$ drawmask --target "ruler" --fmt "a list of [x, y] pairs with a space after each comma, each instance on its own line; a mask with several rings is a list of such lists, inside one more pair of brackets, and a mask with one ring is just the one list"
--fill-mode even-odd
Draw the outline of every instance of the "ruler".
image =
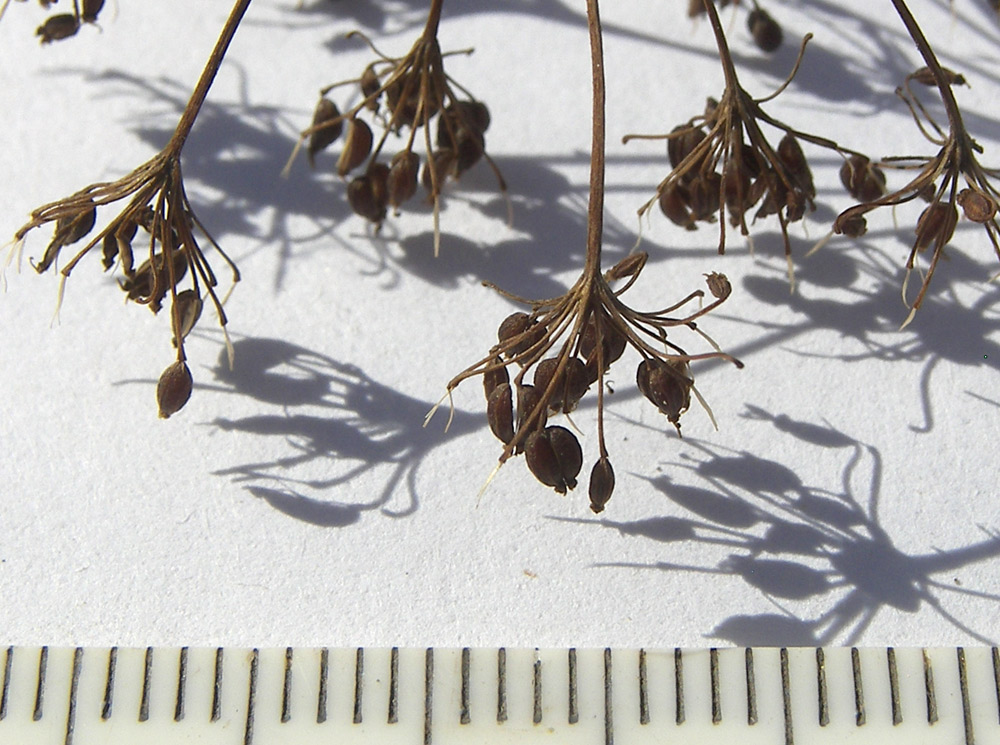
[[181, 743], [240, 745], [359, 743], [386, 745], [541, 743], [647, 744], [812, 745], [848, 743], [974, 745], [1000, 745], [1000, 655], [997, 648], [754, 648], [631, 650], [626, 649], [188, 648], [1, 647], [0, 745], [173, 745]]

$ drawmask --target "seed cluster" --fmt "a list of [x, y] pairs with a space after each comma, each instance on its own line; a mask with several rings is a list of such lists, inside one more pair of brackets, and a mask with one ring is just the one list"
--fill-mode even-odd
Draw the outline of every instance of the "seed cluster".
[[[779, 23], [754, 0], [753, 5], [747, 16], [747, 28], [756, 46], [763, 51], [770, 53], [775, 51], [780, 47], [783, 40], [783, 32]], [[693, 18], [708, 13], [703, 0], [689, 0], [687, 12], [688, 17]], [[741, 5], [740, 0], [711, 0], [720, 7], [726, 7], [731, 3], [735, 6]]]
[[[858, 238], [867, 231], [866, 213], [881, 207], [901, 205], [918, 198], [929, 202], [917, 219], [913, 244], [906, 265], [906, 275], [902, 289], [904, 302], [911, 308], [903, 327], [912, 320], [926, 293], [945, 246], [952, 238], [959, 219], [959, 207], [966, 219], [984, 227], [996, 254], [1000, 259], [1000, 227], [996, 219], [1000, 193], [989, 180], [1000, 177], [1000, 170], [980, 166], [976, 154], [983, 150], [966, 131], [950, 87], [966, 83], [964, 76], [946, 68], [925, 66], [908, 75], [896, 92], [907, 105], [919, 129], [930, 142], [940, 148], [935, 156], [923, 158], [885, 158], [881, 166], [918, 170], [917, 175], [899, 189], [886, 193], [884, 171], [868, 162], [852, 159], [842, 168], [841, 177], [851, 194], [859, 203], [838, 215], [832, 228], [836, 233]], [[935, 122], [914, 92], [913, 83], [925, 86], [936, 86], [941, 93], [949, 114], [949, 129], [947, 133]], [[919, 255], [930, 250], [932, 255], [920, 289], [912, 304], [907, 297], [907, 282]]]
[[[636, 252], [602, 275], [586, 273], [563, 297], [535, 301], [507, 296], [532, 307], [530, 311], [510, 314], [498, 327], [498, 340], [485, 357], [458, 375], [448, 385], [449, 394], [465, 379], [480, 374], [483, 379], [487, 419], [491, 431], [503, 444], [500, 463], [523, 453], [527, 467], [538, 481], [562, 494], [575, 488], [585, 460], [577, 435], [569, 428], [549, 423], [552, 417], [573, 412], [595, 384], [598, 419], [598, 454], [590, 472], [588, 489], [591, 509], [599, 514], [610, 498], [616, 482], [605, 442], [603, 422], [604, 393], [603, 376], [631, 345], [641, 357], [635, 372], [636, 386], [681, 434], [680, 418], [689, 407], [692, 392], [709, 411], [695, 388], [690, 361], [717, 357], [743, 367], [739, 361], [722, 352], [696, 325], [695, 321], [724, 302], [731, 292], [730, 282], [720, 273], [705, 275], [714, 302], [679, 318], [670, 314], [705, 294], [699, 289], [668, 308], [652, 312], [635, 311], [619, 298], [638, 278], [648, 256]], [[667, 329], [683, 326], [696, 330], [714, 346], [714, 351], [693, 356], [667, 338]], [[610, 283], [622, 280], [625, 285], [613, 290]]]
[[[35, 31], [42, 44], [47, 44], [74, 36], [85, 23], [96, 24], [100, 13], [104, 5], [104, 0], [72, 0], [73, 7], [72, 12], [57, 13], [49, 16]], [[46, 10], [58, 4], [59, 0], [39, 0], [39, 5]], [[2, 17], [10, 0], [6, 0], [0, 7], [0, 19]], [[18, 0], [19, 3], [27, 0]]]
[[[201, 316], [205, 294], [212, 300], [224, 332], [226, 323], [222, 302], [215, 291], [218, 281], [195, 236], [196, 229], [212, 244], [232, 269], [234, 283], [240, 278], [236, 267], [210, 235], [194, 213], [185, 192], [178, 158], [161, 154], [117, 182], [93, 185], [67, 198], [34, 210], [31, 221], [17, 232], [14, 249], [19, 250], [29, 232], [45, 224], [54, 223], [54, 234], [41, 259], [31, 264], [40, 274], [54, 266], [62, 249], [82, 240], [93, 233], [99, 206], [128, 198], [127, 206], [92, 237], [86, 243], [60, 272], [63, 284], [78, 262], [99, 245], [102, 264], [106, 272], [115, 269], [120, 273], [119, 285], [130, 301], [146, 306], [156, 315], [169, 297], [173, 344], [178, 359], [162, 373], [157, 390], [157, 398], [160, 416], [165, 419], [180, 409], [191, 395], [192, 378], [186, 362], [184, 341]], [[137, 242], [146, 258], [137, 264], [133, 244]], [[191, 287], [180, 289], [186, 275]]]
[[[365, 67], [360, 77], [324, 87], [310, 127], [302, 135], [307, 139], [310, 164], [317, 154], [342, 139], [335, 172], [347, 180], [347, 199], [353, 211], [379, 228], [391, 207], [396, 215], [422, 186], [434, 211], [436, 255], [439, 248], [438, 218], [442, 191], [449, 180], [455, 180], [483, 159], [493, 169], [500, 191], [506, 195], [506, 185], [500, 171], [485, 149], [485, 135], [491, 120], [488, 108], [452, 79], [444, 70], [444, 60], [435, 35], [425, 31], [405, 57], [393, 59], [379, 52], [369, 40], [357, 31], [351, 35], [363, 37], [379, 58]], [[360, 92], [360, 101], [343, 112], [328, 95], [335, 88], [353, 84]], [[384, 154], [389, 134], [406, 138], [401, 148], [386, 158]], [[414, 151], [419, 135], [423, 158]], [[377, 142], [373, 133], [373, 126], [382, 130]]]

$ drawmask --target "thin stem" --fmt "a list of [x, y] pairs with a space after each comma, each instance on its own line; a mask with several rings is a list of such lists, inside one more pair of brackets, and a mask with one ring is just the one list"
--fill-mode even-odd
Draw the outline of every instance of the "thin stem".
[[937, 84], [952, 132], [957, 134], [965, 132], [960, 110], [952, 92], [950, 83], [930, 45], [916, 21], [903, 0], [891, 0], [910, 36], [934, 77]]
[[714, 4], [713, 0], [703, 0], [704, 5], [715, 37], [726, 81], [727, 88], [734, 91], [738, 90], [740, 86], [722, 25]]
[[585, 266], [585, 273], [592, 277], [600, 275], [601, 244], [602, 244], [605, 176], [605, 84], [602, 35], [598, 4], [598, 0], [587, 0], [587, 10], [592, 62], [593, 108], [592, 117], [592, 143], [588, 217], [587, 250]]
[[430, 40], [436, 38], [438, 27], [442, 12], [443, 6], [443, 0], [432, 0], [427, 20], [423, 34], [424, 40]]
[[232, 11], [223, 28], [198, 82], [188, 102], [172, 137], [165, 151], [174, 157], [180, 152], [220, 67], [229, 45], [244, 15], [252, 0], [237, 0]]

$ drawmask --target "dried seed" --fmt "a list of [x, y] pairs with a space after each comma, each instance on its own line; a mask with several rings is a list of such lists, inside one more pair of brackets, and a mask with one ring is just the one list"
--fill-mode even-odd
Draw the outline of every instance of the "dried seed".
[[367, 173], [354, 179], [348, 184], [347, 195], [350, 206], [355, 213], [378, 225], [384, 220], [387, 212], [384, 183], [380, 184], [379, 176]]
[[690, 406], [690, 392], [693, 381], [690, 374], [689, 366], [686, 361], [672, 361], [664, 362], [658, 359], [650, 358], [642, 361], [637, 370], [637, 385], [641, 393], [657, 407], [680, 432], [679, 418]]
[[[193, 289], [188, 289], [177, 294], [174, 300], [174, 305], [179, 319], [180, 339], [185, 339], [197, 322], [202, 311], [203, 303], [197, 291]], [[174, 333], [173, 346], [177, 346], [178, 334]]]
[[[677, 168], [684, 160], [706, 137], [705, 131], [699, 127], [694, 127], [685, 124], [676, 127], [671, 131], [672, 136], [668, 141], [667, 145], [669, 162], [672, 168]], [[696, 165], [687, 171], [684, 178], [686, 179], [697, 171]]]
[[510, 443], [514, 436], [514, 428], [512, 394], [510, 383], [503, 382], [489, 393], [487, 401], [487, 417], [489, 426], [494, 435], [506, 445]]
[[648, 254], [640, 251], [626, 256], [605, 273], [605, 277], [607, 281], [619, 280], [637, 275], [640, 272], [648, 258]]
[[[934, 75], [928, 67], [925, 66], [920, 68], [910, 75], [909, 78], [926, 86], [937, 86], [937, 80]], [[941, 67], [946, 82], [950, 85], [966, 85], [966, 80], [963, 75], [955, 72], [945, 67]]]
[[[157, 253], [152, 263], [147, 258], [134, 273], [119, 281], [120, 288], [127, 293], [128, 299], [141, 304], [148, 304], [152, 312], [157, 313], [161, 308], [161, 303], [169, 289], [170, 271], [166, 264], [162, 253]], [[185, 274], [188, 266], [187, 259], [183, 250], [178, 249], [172, 252], [174, 280], [179, 282]]]
[[965, 188], [957, 195], [957, 202], [962, 208], [966, 218], [973, 222], [984, 224], [993, 219], [997, 211], [996, 201], [991, 197], [977, 189]]
[[501, 323], [498, 329], [498, 338], [505, 356], [513, 358], [529, 349], [541, 340], [545, 334], [545, 328], [532, 319], [527, 314], [518, 312], [510, 315]]
[[555, 489], [557, 493], [565, 494], [567, 490], [575, 488], [582, 463], [582, 452], [575, 435], [563, 427], [553, 426], [540, 431], [533, 432], [529, 435], [525, 444], [525, 456], [527, 464], [533, 475], [542, 483]]
[[917, 235], [915, 246], [919, 251], [923, 251], [933, 244], [942, 246], [951, 240], [958, 218], [957, 208], [953, 205], [941, 202], [935, 202], [925, 208], [919, 218], [915, 231]]
[[688, 186], [689, 202], [693, 218], [700, 221], [712, 221], [719, 211], [719, 198], [721, 186], [721, 177], [715, 172], [699, 173]]
[[54, 263], [62, 247], [79, 241], [91, 231], [96, 221], [96, 207], [89, 207], [82, 210], [71, 216], [60, 218], [56, 221], [53, 238], [40, 261], [33, 266], [38, 273], [43, 273]]
[[185, 361], [177, 361], [168, 367], [161, 375], [158, 382], [156, 394], [160, 418], [166, 419], [181, 409], [189, 399], [192, 391], [193, 382], [190, 370]]
[[851, 238], [857, 238], [865, 234], [867, 230], [867, 225], [866, 218], [860, 214], [853, 213], [848, 215], [842, 214], [835, 220], [833, 227], [833, 231], [838, 234], [842, 234]]
[[321, 97], [316, 107], [311, 127], [323, 127], [310, 133], [308, 148], [308, 157], [310, 165], [314, 165], [314, 158], [317, 153], [325, 149], [342, 135], [343, 123], [339, 109], [333, 101], [325, 97]]
[[[547, 422], [547, 412], [545, 407], [541, 406], [542, 400], [541, 391], [531, 385], [522, 385], [517, 388], [517, 431], [520, 432], [526, 425], [531, 416], [537, 409], [538, 415], [528, 428], [529, 431], [542, 430]], [[522, 452], [524, 442], [523, 438], [517, 452]]]
[[843, 164], [840, 170], [840, 179], [850, 195], [860, 202], [871, 202], [877, 200], [886, 193], [886, 180], [884, 172], [867, 158], [860, 155], [854, 155]]
[[679, 182], [674, 182], [667, 185], [660, 195], [659, 200], [659, 205], [663, 214], [674, 223], [688, 230], [696, 230], [695, 218], [690, 209], [690, 196], [685, 186]]
[[757, 47], [766, 52], [773, 52], [781, 45], [783, 37], [781, 26], [765, 11], [760, 8], [756, 8], [749, 13], [747, 20], [747, 25]]
[[809, 197], [815, 197], [816, 193], [810, 168], [803, 152], [796, 138], [790, 134], [785, 134], [779, 143], [776, 153], [779, 159], [792, 177], [797, 186]]
[[104, 0], [83, 0], [81, 10], [81, 16], [83, 21], [91, 23], [95, 23], [100, 12], [104, 5]]
[[[566, 413], [572, 412], [589, 387], [590, 383], [585, 364], [579, 358], [571, 357], [566, 362], [554, 387], [552, 395], [548, 400], [549, 410], [554, 413], [561, 410]], [[557, 358], [548, 358], [540, 362], [535, 368], [533, 382], [536, 389], [542, 392], [548, 390], [558, 367], [559, 362]]]
[[597, 514], [603, 511], [613, 492], [615, 484], [615, 475], [609, 459], [605, 456], [600, 458], [595, 464], [591, 472], [589, 484], [590, 509]]
[[72, 14], [58, 14], [48, 18], [36, 31], [36, 36], [39, 36], [42, 44], [46, 44], [73, 36], [79, 29], [80, 23], [76, 16]]
[[589, 317], [580, 336], [578, 351], [579, 355], [585, 360], [588, 374], [588, 383], [593, 383], [598, 379], [597, 356], [598, 322], [600, 325], [600, 332], [602, 343], [602, 353], [604, 372], [623, 355], [627, 344], [626, 338], [620, 329], [606, 315], [594, 313]]
[[[452, 171], [456, 155], [451, 149], [435, 150], [424, 166], [422, 173], [422, 183], [426, 191], [433, 196], [439, 193], [444, 185], [448, 173]], [[433, 178], [431, 171], [433, 167]]]
[[362, 164], [369, 155], [371, 151], [373, 140], [373, 135], [369, 126], [362, 120], [353, 118], [348, 121], [348, 127], [344, 145], [337, 162], [337, 173], [342, 177]]
[[417, 189], [417, 178], [419, 170], [419, 158], [416, 153], [408, 150], [398, 152], [392, 159], [387, 180], [389, 202], [393, 207], [397, 208], [412, 197]]
[[704, 275], [710, 292], [715, 298], [720, 299], [728, 298], [732, 290], [731, 285], [726, 275], [719, 273], [713, 272]]
[[378, 99], [376, 95], [381, 87], [380, 81], [374, 69], [374, 64], [370, 64], [363, 72], [360, 79], [360, 86], [362, 94], [366, 100], [366, 106], [369, 110], [376, 111], [378, 107]]
[[484, 391], [488, 400], [493, 391], [501, 385], [509, 383], [509, 376], [505, 365], [500, 357], [496, 357], [491, 366], [484, 371], [483, 377]]

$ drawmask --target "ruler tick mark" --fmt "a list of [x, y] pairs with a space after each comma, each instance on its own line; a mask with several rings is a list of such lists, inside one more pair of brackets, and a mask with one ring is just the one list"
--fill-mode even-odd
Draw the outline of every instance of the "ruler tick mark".
[[822, 647], [817, 647], [815, 652], [816, 656], [818, 700], [818, 721], [821, 728], [829, 725], [829, 708], [827, 682], [825, 664], [825, 652]]
[[353, 723], [358, 724], [362, 723], [362, 706], [363, 684], [364, 658], [364, 649], [360, 647], [356, 650], [355, 673], [354, 702], [353, 715]]
[[924, 675], [925, 695], [927, 714], [927, 720], [929, 724], [935, 724], [938, 720], [938, 716], [933, 671], [929, 657], [925, 648], [922, 652]]
[[790, 682], [788, 650], [784, 647], [780, 649], [780, 672], [782, 691], [782, 695], [785, 745], [793, 745], [793, 733], [791, 707]]
[[72, 745], [73, 736], [75, 727], [75, 721], [79, 683], [83, 653], [84, 651], [82, 647], [76, 647], [74, 651], [71, 676], [67, 717], [64, 745]]
[[178, 669], [178, 677], [174, 717], [174, 721], [178, 722], [184, 719], [185, 710], [185, 694], [188, 654], [189, 649], [186, 646], [181, 648], [179, 652]]
[[613, 724], [613, 697], [612, 666], [612, 654], [610, 648], [605, 648], [604, 653], [604, 700], [605, 716], [605, 745], [613, 745], [614, 741]]
[[[323, 647], [320, 654], [320, 663], [319, 680], [317, 704], [317, 723], [322, 723], [326, 721], [327, 715], [328, 680], [329, 658], [329, 648]], [[390, 706], [394, 703], [390, 700]]]
[[6, 717], [7, 713], [10, 680], [14, 650], [13, 646], [8, 646], [5, 654], [4, 671], [4, 677], [2, 685], [0, 689], [0, 721]]
[[536, 647], [533, 668], [533, 678], [532, 682], [533, 688], [533, 709], [532, 720], [535, 725], [539, 724], [542, 720], [542, 672], [541, 661], [538, 657], [538, 650]]
[[894, 726], [901, 724], [903, 720], [900, 700], [898, 674], [895, 652], [894, 648], [890, 647], [887, 650], [887, 659], [891, 698], [892, 720]]
[[747, 704], [747, 723], [751, 726], [757, 724], [758, 720], [756, 694], [753, 649], [749, 647], [745, 651], [745, 661]]
[[719, 671], [718, 648], [710, 648], [710, 655], [709, 653], [710, 665], [711, 696], [712, 714], [712, 720], [713, 724], [719, 724], [722, 719]]
[[851, 647], [852, 673], [854, 689], [855, 707], [856, 710], [855, 715], [856, 726], [863, 726], [866, 722], [866, 715], [862, 680], [860, 654], [856, 647]]
[[431, 745], [432, 739], [432, 714], [433, 694], [434, 652], [433, 648], [428, 647], [425, 652], [425, 681], [424, 704], [424, 726], [423, 741], [424, 745]]
[[148, 720], [149, 716], [150, 685], [153, 657], [153, 649], [150, 645], [145, 651], [143, 677], [138, 718], [139, 722], [144, 722]]
[[957, 647], [957, 654], [960, 691], [962, 703], [963, 719], [965, 734], [965, 741], [966, 745], [974, 745], [974, 740], [973, 723], [971, 711], [971, 704], [969, 692], [965, 651], [963, 647]]
[[460, 715], [459, 720], [461, 724], [470, 724], [470, 692], [469, 688], [470, 666], [470, 649], [464, 646], [461, 653], [461, 692]]
[[498, 649], [497, 662], [497, 676], [498, 680], [497, 695], [497, 723], [507, 721], [506, 677], [506, 649], [502, 647]]
[[32, 717], [33, 721], [41, 720], [43, 708], [44, 688], [46, 672], [48, 652], [48, 646], [43, 646], [40, 651], [39, 658], [36, 694], [34, 708]]
[[294, 653], [292, 647], [286, 647], [284, 661], [284, 668], [282, 692], [282, 700], [280, 720], [283, 723], [290, 721], [290, 698], [291, 694], [292, 672], [293, 657]]
[[101, 714], [101, 719], [105, 721], [109, 719], [112, 713], [115, 676], [118, 646], [109, 648], [105, 690]]
[[641, 725], [645, 725], [649, 723], [648, 691], [647, 688], [647, 670], [646, 653], [645, 649], [639, 649], [638, 666], [639, 700], [639, 720]]
[[579, 720], [577, 680], [577, 652], [575, 648], [568, 649], [568, 724], [576, 724]]
[[398, 647], [392, 647], [390, 654], [390, 671], [389, 694], [387, 720], [389, 724], [395, 724], [398, 720], [398, 676], [399, 652]]
[[223, 678], [223, 671], [224, 651], [222, 647], [218, 647], [216, 651], [214, 668], [213, 689], [213, 697], [210, 717], [210, 721], [214, 722], [220, 720], [221, 710], [221, 693]]
[[685, 719], [684, 692], [683, 681], [683, 660], [681, 648], [675, 648], [674, 653], [675, 700], [675, 723], [679, 725], [684, 723]]
[[251, 745], [253, 741], [255, 708], [255, 699], [257, 683], [259, 656], [259, 650], [255, 648], [251, 652], [248, 688], [247, 711], [243, 745]]

